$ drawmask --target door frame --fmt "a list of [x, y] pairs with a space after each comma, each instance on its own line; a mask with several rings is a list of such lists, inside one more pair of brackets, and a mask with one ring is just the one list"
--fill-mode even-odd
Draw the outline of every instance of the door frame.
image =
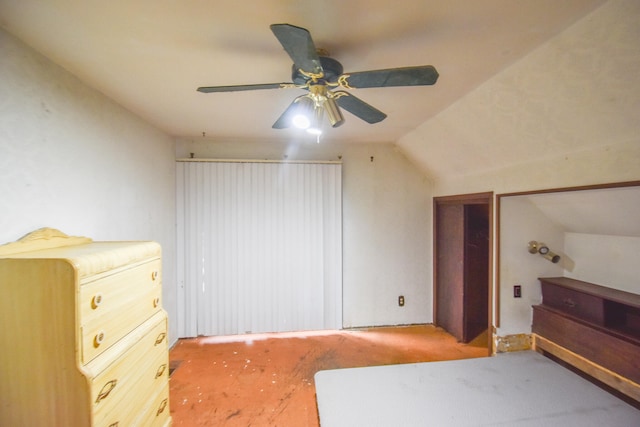
[[493, 272], [494, 248], [493, 240], [494, 232], [494, 192], [476, 193], [434, 197], [432, 210], [433, 214], [433, 240], [432, 257], [433, 277], [432, 281], [433, 285], [433, 314], [434, 324], [437, 317], [438, 308], [437, 303], [438, 277], [437, 264], [438, 255], [437, 248], [437, 238], [438, 220], [437, 209], [440, 204], [459, 204], [463, 205], [482, 204], [488, 204], [489, 224], [488, 263], [488, 302], [487, 330], [488, 352], [490, 356], [494, 351], [493, 335], [494, 331], [493, 322], [493, 310], [494, 306], [493, 301], [494, 296], [493, 285], [494, 270]]

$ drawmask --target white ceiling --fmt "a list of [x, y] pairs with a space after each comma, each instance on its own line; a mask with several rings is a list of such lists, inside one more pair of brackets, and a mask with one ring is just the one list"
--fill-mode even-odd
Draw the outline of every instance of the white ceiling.
[[342, 127], [326, 131], [323, 140], [349, 142], [395, 142], [516, 61], [600, 5], [605, 0], [454, 0], [442, 1], [406, 0], [399, 2], [381, 0], [319, 1], [268, 0], [258, 1], [145, 1], [0, 0], [0, 26], [16, 36], [87, 83], [172, 136], [181, 137], [205, 136], [219, 140], [272, 140], [295, 137], [294, 130], [275, 130], [270, 127], [295, 96], [302, 93], [298, 88], [244, 92], [205, 94], [195, 91], [200, 86], [270, 83], [290, 81], [291, 61], [268, 27], [273, 23], [287, 23], [308, 28], [317, 46], [329, 50], [348, 72], [416, 65], [434, 65], [440, 74], [437, 85], [427, 87], [362, 89], [354, 94], [389, 115], [383, 122], [371, 126], [345, 112], [346, 123]]
[[545, 215], [564, 230], [568, 232], [591, 234], [640, 237], [640, 221], [637, 216], [640, 208], [640, 186], [624, 187], [575, 191], [570, 191], [522, 196], [529, 200]]

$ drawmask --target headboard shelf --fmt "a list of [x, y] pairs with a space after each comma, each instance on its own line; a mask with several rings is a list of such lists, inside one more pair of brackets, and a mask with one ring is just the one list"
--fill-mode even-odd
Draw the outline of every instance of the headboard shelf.
[[571, 358], [568, 354], [580, 356], [589, 362], [592, 369], [601, 371], [611, 379], [607, 384], [618, 389], [622, 381], [626, 384], [625, 390], [631, 390], [631, 395], [636, 400], [640, 399], [640, 295], [566, 277], [540, 277], [543, 298], [542, 303], [533, 307], [533, 319], [532, 330], [536, 349], [547, 351], [564, 360]]

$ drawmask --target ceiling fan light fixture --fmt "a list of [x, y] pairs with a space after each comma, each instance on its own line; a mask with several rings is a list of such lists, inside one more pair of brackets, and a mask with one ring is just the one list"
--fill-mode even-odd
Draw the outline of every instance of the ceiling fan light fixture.
[[315, 103], [313, 99], [306, 95], [298, 97], [295, 101], [296, 107], [291, 119], [291, 122], [294, 127], [301, 129], [307, 129], [311, 126], [315, 108]]
[[334, 128], [341, 126], [345, 121], [343, 116], [336, 102], [333, 98], [327, 98], [324, 104], [330, 124]]
[[324, 112], [323, 105], [316, 105], [313, 112], [311, 116], [310, 126], [305, 130], [309, 133], [315, 135], [322, 135], [322, 123]]
[[300, 114], [298, 114], [292, 118], [292, 124], [297, 128], [302, 129], [306, 129], [310, 126], [310, 122], [308, 118], [304, 115]]

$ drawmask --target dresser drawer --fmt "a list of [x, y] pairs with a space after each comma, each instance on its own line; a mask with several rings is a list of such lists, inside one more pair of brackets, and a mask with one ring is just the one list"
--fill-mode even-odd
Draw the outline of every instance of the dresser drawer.
[[[94, 423], [99, 426], [129, 426], [139, 415], [142, 409], [156, 390], [161, 389], [168, 381], [169, 372], [166, 330], [166, 315], [158, 316], [150, 330], [116, 360], [91, 380], [91, 399], [93, 405]], [[148, 324], [140, 326], [147, 329]]]
[[592, 322], [603, 326], [605, 322], [604, 311], [604, 304], [602, 299], [595, 296], [570, 289], [550, 283], [545, 281], [541, 281], [543, 300], [543, 304], [584, 320]]
[[81, 363], [87, 363], [112, 345], [137, 326], [161, 309], [161, 291], [160, 260], [156, 259], [82, 285], [79, 292], [79, 321], [82, 339]]
[[133, 425], [143, 427], [161, 427], [169, 425], [170, 418], [169, 395], [169, 386], [168, 382], [165, 386], [148, 404]]

